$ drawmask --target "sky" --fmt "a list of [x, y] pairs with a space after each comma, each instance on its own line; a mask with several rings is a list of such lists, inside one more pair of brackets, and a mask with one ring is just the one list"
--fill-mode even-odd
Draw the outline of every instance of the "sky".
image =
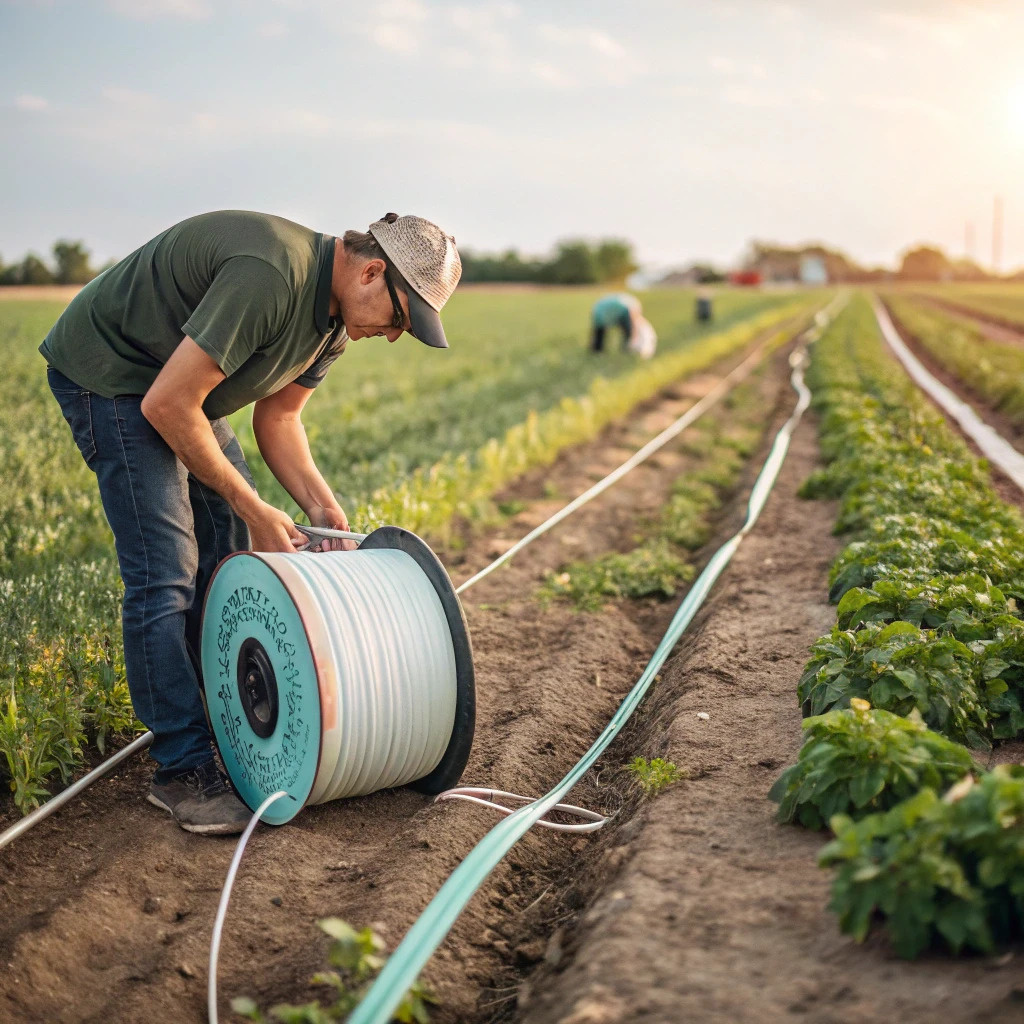
[[1024, 266], [1024, 3], [993, 0], [714, 0], [466, 0], [0, 0], [0, 258], [11, 262], [31, 250], [46, 255], [57, 238], [83, 239], [97, 263], [126, 254], [175, 221], [206, 210], [241, 207], [275, 213], [328, 233], [363, 228], [388, 211], [415, 213], [439, 222], [466, 249], [543, 254], [563, 237], [627, 237], [647, 267], [683, 266], [696, 259], [734, 264], [753, 238], [791, 244], [822, 240], [867, 265], [891, 265], [913, 243], [931, 242], [991, 266], [994, 199], [1001, 196], [1004, 213], [1001, 269]]

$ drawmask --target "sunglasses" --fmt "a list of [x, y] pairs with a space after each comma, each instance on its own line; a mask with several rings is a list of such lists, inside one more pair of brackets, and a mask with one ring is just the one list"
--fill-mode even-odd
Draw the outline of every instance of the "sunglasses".
[[399, 297], [390, 275], [390, 268], [386, 263], [383, 275], [393, 306], [394, 313], [392, 323], [392, 327], [405, 330], [406, 318], [400, 302]]

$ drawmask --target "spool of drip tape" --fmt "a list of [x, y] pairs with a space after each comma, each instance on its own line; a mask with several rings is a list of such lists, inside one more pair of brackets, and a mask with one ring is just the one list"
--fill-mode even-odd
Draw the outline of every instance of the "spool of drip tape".
[[474, 674], [469, 634], [459, 600], [444, 567], [424, 541], [408, 531], [388, 526], [372, 532], [354, 552], [236, 553], [221, 561], [211, 581], [204, 602], [201, 654], [206, 699], [216, 741], [227, 770], [242, 799], [254, 810], [268, 795], [283, 789], [294, 799], [276, 801], [263, 818], [272, 824], [286, 823], [304, 806], [408, 784], [430, 794], [455, 786], [469, 757], [475, 722]]

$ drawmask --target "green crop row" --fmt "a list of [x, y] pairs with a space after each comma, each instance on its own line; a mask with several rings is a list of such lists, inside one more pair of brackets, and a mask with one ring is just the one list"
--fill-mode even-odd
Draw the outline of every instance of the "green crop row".
[[[527, 467], [553, 457], [558, 448], [592, 434], [600, 425], [668, 382], [744, 343], [766, 324], [789, 315], [798, 300], [791, 295], [722, 294], [716, 299], [716, 327], [694, 325], [691, 292], [657, 292], [645, 297], [645, 307], [663, 336], [659, 356], [647, 364], [614, 350], [597, 357], [586, 351], [587, 314], [595, 293], [576, 289], [523, 294], [458, 293], [445, 314], [453, 350], [440, 355], [410, 340], [401, 354], [382, 343], [354, 342], [308, 407], [306, 418], [313, 452], [360, 526], [389, 521], [442, 538], [453, 514], [475, 519], [494, 489]], [[0, 780], [8, 784], [17, 807], [25, 812], [45, 797], [50, 776], [68, 777], [89, 744], [102, 749], [111, 733], [130, 731], [134, 721], [125, 681], [119, 628], [121, 589], [110, 535], [93, 476], [82, 461], [48, 389], [37, 345], [61, 310], [60, 303], [8, 301], [0, 304], [0, 344], [6, 372], [0, 390], [0, 456], [6, 486], [0, 494]], [[290, 507], [258, 457], [247, 415], [238, 415], [235, 426], [265, 497]]]
[[914, 337], [934, 359], [994, 408], [1003, 413], [1015, 423], [1024, 426], [1024, 348], [991, 340], [980, 330], [964, 320], [955, 318], [907, 298], [889, 296], [887, 302], [903, 327]]
[[808, 378], [822, 417], [821, 448], [828, 465], [805, 482], [804, 494], [841, 500], [836, 532], [852, 538], [833, 566], [831, 597], [838, 602], [836, 627], [816, 643], [799, 685], [807, 735], [797, 763], [786, 770], [772, 789], [782, 819], [820, 828], [828, 822], [837, 836], [822, 852], [821, 864], [837, 867], [831, 902], [843, 929], [861, 940], [874, 920], [882, 920], [898, 953], [913, 957], [932, 944], [985, 950], [1020, 934], [1024, 889], [1024, 816], [1006, 809], [1024, 805], [1024, 772], [1000, 768], [972, 786], [976, 765], [966, 745], [981, 747], [1024, 731], [1024, 624], [1016, 613], [1024, 581], [1024, 520], [993, 493], [986, 471], [885, 353], [867, 300], [859, 296], [817, 343]]
[[1024, 328], [1024, 286], [1018, 283], [1009, 284], [987, 283], [948, 283], [934, 286], [917, 285], [913, 290], [963, 308], [1015, 328]]
[[593, 438], [604, 427], [667, 386], [750, 344], [757, 335], [806, 309], [806, 300], [800, 300], [754, 317], [726, 331], [707, 337], [701, 343], [641, 364], [613, 380], [598, 377], [582, 397], [563, 397], [557, 405], [544, 412], [529, 411], [525, 420], [508, 430], [503, 437], [490, 439], [477, 452], [446, 455], [428, 468], [415, 470], [395, 486], [376, 491], [354, 517], [359, 527], [368, 528], [384, 523], [399, 523], [407, 528], [443, 540], [456, 517], [477, 519], [492, 493], [530, 468], [551, 463], [561, 449]]
[[709, 539], [712, 513], [721, 505], [724, 494], [736, 484], [744, 464], [764, 430], [763, 409], [753, 396], [754, 384], [748, 381], [733, 390], [718, 409], [702, 418], [687, 434], [683, 448], [695, 461], [694, 467], [674, 481], [668, 501], [656, 519], [642, 523], [631, 550], [576, 562], [547, 573], [537, 596], [542, 603], [558, 600], [568, 601], [581, 611], [599, 611], [607, 601], [620, 598], [673, 597], [680, 585], [692, 579], [696, 571], [685, 559], [685, 555], [700, 548]]

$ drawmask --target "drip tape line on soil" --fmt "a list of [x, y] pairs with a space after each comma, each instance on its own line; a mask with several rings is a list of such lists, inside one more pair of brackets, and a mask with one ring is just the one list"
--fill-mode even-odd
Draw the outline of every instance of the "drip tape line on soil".
[[[400, 943], [357, 1008], [348, 1019], [348, 1024], [388, 1024], [394, 1010], [484, 880], [521, 837], [578, 783], [631, 717], [660, 669], [734, 555], [744, 537], [753, 528], [771, 492], [785, 458], [793, 434], [812, 398], [803, 378], [807, 344], [815, 341], [833, 314], [816, 317], [817, 327], [805, 333], [802, 344], [790, 357], [792, 369], [791, 382], [799, 397], [791, 416], [780, 429], [752, 489], [744, 525], [716, 551], [683, 600], [663, 638], [641, 676], [597, 740], [560, 783], [538, 800], [516, 811], [495, 825], [458, 865]], [[845, 301], [845, 295], [838, 296], [828, 310]]]
[[873, 303], [875, 315], [882, 335], [916, 384], [948, 415], [953, 418], [960, 427], [975, 443], [987, 459], [993, 463], [1020, 489], [1024, 492], [1024, 456], [1011, 445], [992, 427], [983, 421], [977, 412], [931, 374], [910, 350], [899, 334], [887, 312], [876, 296]]
[[146, 732], [138, 737], [127, 746], [91, 771], [47, 802], [30, 813], [0, 834], [0, 849], [2, 849], [25, 832], [52, 814], [120, 763], [149, 746], [154, 738], [152, 732]]
[[750, 355], [724, 377], [712, 390], [620, 466], [531, 531], [508, 550], [457, 588], [455, 593], [460, 594], [483, 579], [511, 559], [521, 550], [583, 506], [598, 496], [663, 447], [718, 403], [754, 370], [780, 335], [775, 332], [756, 347]]

